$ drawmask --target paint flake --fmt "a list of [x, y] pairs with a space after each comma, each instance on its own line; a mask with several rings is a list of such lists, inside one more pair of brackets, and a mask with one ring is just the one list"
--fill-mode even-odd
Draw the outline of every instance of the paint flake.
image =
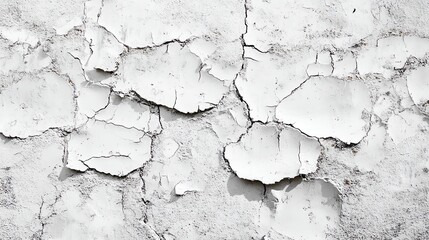
[[277, 106], [276, 115], [279, 121], [287, 124], [291, 124], [308, 135], [320, 138], [326, 138], [330, 137], [337, 138], [346, 143], [357, 143], [366, 135], [368, 124], [368, 119], [365, 119], [365, 112], [371, 112], [372, 106], [368, 90], [364, 84], [358, 81], [347, 81], [329, 77], [312, 77], [307, 81], [292, 94], [286, 98]]
[[[67, 167], [80, 171], [89, 169], [94, 169], [100, 172], [118, 176], [124, 176], [136, 169], [143, 166], [150, 158], [151, 138], [141, 131], [134, 129], [129, 129], [111, 124], [95, 120], [89, 120], [87, 124], [72, 133], [68, 142], [68, 152]], [[84, 169], [83, 165], [87, 166]]]
[[118, 73], [121, 78], [108, 79], [102, 82], [113, 86], [115, 90], [123, 92], [135, 91], [140, 96], [145, 99], [167, 107], [172, 108], [184, 113], [191, 113], [206, 110], [212, 108], [218, 104], [222, 97], [226, 93], [227, 89], [222, 80], [218, 79], [209, 73], [204, 67], [200, 59], [190, 52], [188, 47], [177, 43], [172, 43], [158, 48], [147, 50], [135, 50], [125, 55], [122, 59]]
[[226, 146], [224, 154], [234, 172], [241, 178], [251, 180], [258, 180], [265, 184], [272, 184], [280, 181], [285, 178], [292, 178], [301, 174], [307, 174], [313, 172], [317, 169], [317, 160], [320, 154], [321, 147], [316, 139], [304, 136], [299, 131], [289, 127], [280, 128], [273, 124], [266, 124], [254, 123], [247, 133], [237, 143], [233, 143]]

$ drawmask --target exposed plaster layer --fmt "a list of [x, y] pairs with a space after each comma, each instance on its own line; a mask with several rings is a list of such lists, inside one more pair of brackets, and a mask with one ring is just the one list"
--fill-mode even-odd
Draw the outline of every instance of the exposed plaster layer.
[[[112, 239], [124, 238], [129, 239], [137, 239], [160, 240], [159, 236], [152, 230], [151, 226], [144, 222], [145, 215], [144, 210], [145, 206], [139, 197], [140, 193], [141, 183], [137, 173], [121, 182], [115, 179], [85, 176], [80, 176], [75, 179], [75, 184], [68, 184], [63, 186], [59, 195], [53, 205], [45, 204], [42, 209], [42, 219], [45, 225], [44, 230], [43, 239]], [[77, 190], [77, 184], [82, 185], [82, 190]], [[141, 209], [134, 209], [136, 205]]]
[[62, 167], [61, 159], [63, 155], [63, 151], [62, 140], [60, 136], [52, 131], [49, 131], [41, 136], [29, 138], [24, 140], [3, 138], [0, 134], [0, 186], [2, 194], [0, 194], [0, 219], [1, 223], [0, 232], [0, 238], [5, 239], [17, 239], [22, 238], [29, 239], [42, 237], [44, 230], [44, 218], [40, 217], [41, 205], [49, 205], [57, 193], [55, 189], [59, 186], [57, 179]]
[[2, 191], [0, 198], [0, 219], [2, 223], [0, 229], [0, 238], [5, 239], [72, 239], [76, 238], [91, 239], [99, 238], [108, 239], [115, 239], [119, 238], [160, 240], [149, 225], [144, 222], [145, 214], [145, 206], [141, 199], [141, 191], [142, 183], [138, 173], [130, 174], [127, 178], [119, 179], [89, 172], [85, 174], [78, 174], [63, 167], [62, 161], [55, 161], [63, 157], [63, 136], [53, 131], [49, 131], [43, 135], [22, 140], [16, 139], [3, 139], [0, 135], [0, 187]]
[[0, 73], [6, 75], [10, 74], [14, 72], [29, 72], [38, 71], [42, 69], [46, 68], [51, 64], [52, 60], [46, 53], [42, 46], [38, 46], [38, 40], [28, 39], [31, 36], [26, 36], [27, 38], [23, 40], [24, 36], [15, 35], [19, 33], [12, 32], [13, 36], [7, 36], [6, 35], [7, 39], [0, 39], [0, 67], [1, 65]]
[[229, 92], [222, 100], [218, 106], [216, 107], [216, 111], [208, 112], [205, 116], [205, 121], [209, 124], [211, 128], [218, 138], [222, 143], [226, 144], [238, 141], [242, 135], [246, 133], [248, 127], [250, 126], [251, 122], [248, 115], [248, 111], [245, 103], [241, 102], [232, 92]]
[[273, 231], [279, 233], [283, 239], [326, 239], [330, 238], [329, 233], [339, 228], [340, 222], [341, 201], [338, 195], [339, 193], [334, 185], [323, 180], [303, 181], [299, 179], [295, 179], [290, 181], [284, 181], [276, 186], [268, 187], [267, 194], [269, 199], [273, 199], [273, 206], [263, 206], [260, 213], [260, 224], [267, 229], [267, 232]]
[[393, 141], [397, 144], [402, 144], [405, 140], [415, 136], [420, 131], [424, 132], [428, 132], [429, 128], [428, 124], [424, 119], [424, 117], [416, 114], [409, 110], [405, 110], [405, 111], [395, 114], [389, 118], [388, 123], [388, 132]]
[[[233, 173], [229, 172], [229, 167], [221, 155], [224, 144], [212, 129], [209, 123], [219, 115], [228, 115], [229, 109], [239, 101], [233, 97], [224, 98], [220, 104], [221, 109], [198, 114], [191, 116], [180, 114], [161, 108], [161, 120], [164, 130], [154, 141], [154, 155], [152, 160], [146, 164], [142, 172], [142, 179], [144, 183], [144, 198], [148, 205], [148, 218], [158, 233], [166, 239], [243, 239], [259, 238], [263, 236], [257, 224], [259, 211], [265, 187], [260, 183], [247, 181], [239, 178]], [[239, 127], [233, 124], [233, 118], [230, 125], [229, 121], [224, 125], [225, 133], [230, 133], [229, 139], [236, 134], [231, 130]], [[172, 151], [165, 151], [171, 144], [171, 139], [180, 146], [173, 155], [168, 157]], [[186, 186], [185, 195], [176, 195], [176, 189], [179, 194], [183, 183], [192, 183]], [[211, 152], [207, 149], [217, 149]], [[195, 190], [197, 186], [199, 191], [188, 191]], [[244, 126], [242, 130], [247, 130]]]
[[339, 52], [332, 55], [333, 64], [334, 68], [333, 67], [332, 75], [337, 77], [342, 78], [350, 77], [357, 70], [357, 66], [356, 59], [352, 52], [347, 52], [343, 53]]
[[276, 116], [280, 121], [298, 128], [305, 133], [309, 135], [321, 138], [334, 137], [346, 143], [358, 143], [367, 134], [368, 120], [365, 114], [370, 113], [372, 107], [368, 90], [362, 82], [358, 81], [347, 81], [329, 77], [312, 77], [303, 84], [293, 93], [279, 104], [276, 109]]
[[371, 128], [368, 133], [367, 137], [364, 139], [360, 145], [360, 149], [355, 152], [353, 161], [345, 163], [351, 167], [357, 167], [361, 172], [370, 171], [375, 171], [378, 165], [383, 161], [386, 156], [384, 152], [386, 141], [387, 133], [386, 129], [383, 125], [379, 124], [372, 124]]
[[44, 39], [50, 38], [51, 36], [57, 34], [55, 29], [64, 26], [73, 21], [73, 19], [80, 18], [82, 17], [83, 9], [85, 0], [71, 0], [64, 2], [52, 2], [48, 3], [42, 0], [33, 0], [31, 1], [21, 0], [15, 1], [5, 1], [1, 3], [0, 8], [1, 12], [0, 21], [4, 27], [18, 28], [30, 32], [39, 38]]
[[[334, 182], [341, 193], [342, 198], [341, 217], [341, 224], [343, 231], [336, 232], [335, 235], [345, 239], [382, 237], [394, 239], [407, 238], [416, 239], [428, 237], [426, 216], [428, 212], [427, 205], [428, 163], [428, 153], [426, 145], [421, 144], [429, 140], [429, 136], [424, 129], [418, 130], [412, 126], [408, 126], [401, 119], [400, 124], [394, 125], [391, 130], [386, 125], [372, 124], [371, 130], [368, 136], [368, 142], [363, 142], [351, 148], [345, 148], [333, 147], [337, 144], [331, 140], [320, 140], [325, 150], [324, 160], [319, 162], [319, 170], [313, 177], [328, 178]], [[400, 131], [405, 128], [407, 133], [412, 133], [412, 137], [408, 137], [401, 143], [397, 144], [389, 131]], [[418, 112], [411, 113], [407, 111], [400, 117], [405, 117], [407, 122], [412, 122], [413, 117], [407, 115], [415, 116]], [[371, 155], [363, 158], [364, 151]], [[428, 126], [427, 122], [420, 127]], [[383, 133], [387, 127], [387, 135]], [[404, 133], [399, 133], [400, 137]]]
[[273, 184], [285, 178], [292, 178], [301, 174], [307, 174], [316, 171], [317, 167], [317, 160], [320, 154], [321, 148], [316, 139], [307, 137], [301, 134], [298, 130], [288, 127], [277, 126], [273, 124], [266, 124], [254, 123], [245, 135], [240, 139], [238, 143], [233, 143], [226, 146], [224, 154], [234, 172], [241, 178], [251, 180], [258, 180], [265, 184]]
[[27, 44], [31, 47], [36, 47], [39, 42], [39, 41], [38, 37], [31, 32], [25, 29], [24, 29], [1, 27], [0, 30], [0, 34], [1, 38], [6, 39], [15, 44], [22, 44], [26, 43]]
[[60, 21], [56, 23], [57, 24], [53, 27], [55, 30], [57, 35], [65, 35], [71, 30], [74, 28], [83, 24], [82, 17], [78, 16], [75, 17], [69, 20], [64, 19], [60, 19]]

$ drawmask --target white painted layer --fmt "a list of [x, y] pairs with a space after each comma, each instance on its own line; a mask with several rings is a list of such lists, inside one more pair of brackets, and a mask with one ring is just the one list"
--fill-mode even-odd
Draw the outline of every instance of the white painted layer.
[[265, 122], [273, 121], [275, 108], [284, 97], [288, 95], [303, 82], [308, 78], [307, 73], [307, 65], [315, 62], [316, 58], [316, 52], [305, 48], [285, 53], [261, 53], [250, 47], [245, 48], [246, 69], [244, 73], [238, 76], [235, 83], [239, 92], [242, 96], [249, 106], [250, 112], [250, 117], [254, 120]]
[[178, 43], [172, 43], [155, 49], [132, 51], [122, 58], [119, 71], [120, 78], [112, 80], [107, 80], [108, 85], [113, 85], [115, 89], [124, 92], [135, 91], [144, 99], [172, 108], [184, 113], [190, 113], [205, 110], [216, 106], [227, 90], [224, 82], [216, 78], [207, 72], [199, 58], [189, 51], [188, 47], [182, 46]]
[[423, 104], [429, 105], [429, 66], [425, 66], [412, 71], [408, 77], [407, 75], [407, 85], [409, 93], [412, 99], [416, 105], [425, 105]]
[[117, 70], [120, 60], [120, 54], [125, 51], [125, 47], [120, 43], [116, 39], [113, 35], [102, 28], [98, 26], [94, 26], [89, 24], [86, 27], [85, 36], [86, 40], [90, 43], [91, 50], [92, 52], [90, 57], [85, 65], [85, 69], [90, 70], [96, 69], [100, 69], [107, 72], [113, 72]]
[[[134, 128], [138, 130], [148, 132], [152, 130], [159, 132], [161, 127], [160, 126], [158, 117], [153, 114], [151, 114], [149, 106], [132, 100], [128, 98], [122, 98], [114, 94], [110, 98], [109, 104], [103, 109], [99, 111], [95, 117], [98, 120], [103, 121], [128, 128]], [[155, 129], [151, 129], [151, 117], [159, 124]]]
[[118, 176], [124, 176], [136, 169], [143, 166], [143, 164], [149, 160], [151, 155], [151, 138], [141, 131], [134, 129], [129, 129], [111, 124], [94, 120], [89, 120], [87, 124], [72, 133], [68, 142], [68, 152], [67, 167], [80, 171], [85, 170], [80, 162], [88, 168], [94, 169], [100, 172]]
[[260, 181], [265, 184], [273, 184], [285, 178], [292, 178], [300, 174], [305, 174], [313, 172], [317, 169], [317, 161], [321, 148], [317, 140], [305, 136], [295, 129], [287, 127], [280, 129], [275, 124], [266, 124], [254, 123], [247, 133], [242, 137], [238, 143], [233, 143], [226, 146], [225, 151], [225, 157], [236, 174], [241, 178]]
[[293, 125], [309, 135], [322, 138], [333, 137], [347, 143], [357, 143], [366, 135], [368, 123], [364, 118], [365, 112], [370, 112], [372, 107], [368, 90], [362, 82], [358, 81], [346, 81], [329, 77], [312, 77], [300, 87], [291, 95], [283, 100], [277, 107], [276, 112], [276, 117], [282, 122]]
[[195, 183], [191, 181], [181, 181], [174, 187], [174, 191], [176, 195], [181, 196], [185, 195], [186, 193], [195, 192], [199, 192], [203, 191], [204, 188], [197, 183]]
[[72, 86], [68, 84], [67, 80], [51, 72], [44, 72], [37, 75], [22, 75], [21, 79], [13, 83], [9, 86], [1, 90], [0, 97], [0, 132], [7, 136], [25, 138], [34, 135], [38, 135], [51, 128], [64, 128], [73, 126], [73, 114], [74, 110], [73, 91]]

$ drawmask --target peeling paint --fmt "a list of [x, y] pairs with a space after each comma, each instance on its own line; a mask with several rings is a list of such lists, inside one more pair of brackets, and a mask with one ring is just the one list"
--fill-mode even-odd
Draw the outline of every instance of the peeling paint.
[[356, 81], [347, 81], [329, 77], [312, 77], [298, 88], [297, 90], [279, 104], [276, 109], [276, 117], [283, 123], [290, 124], [311, 136], [322, 138], [332, 137], [340, 140], [346, 143], [357, 143], [366, 135], [368, 123], [368, 119], [365, 119], [365, 112], [371, 112], [371, 103], [367, 88], [362, 82]]
[[317, 160], [320, 154], [321, 147], [316, 139], [307, 137], [301, 134], [298, 130], [288, 127], [281, 128], [275, 125], [271, 124], [264, 125], [259, 123], [254, 123], [245, 135], [240, 139], [238, 143], [234, 143], [227, 146], [224, 154], [234, 172], [241, 178], [252, 180], [258, 180], [265, 184], [273, 184], [285, 178], [293, 178], [301, 174], [307, 174], [316, 171], [317, 167]]
[[18, 0], [0, 2], [0, 193], [0, 239], [140, 239], [161, 240], [184, 239], [429, 239], [428, 226], [429, 118], [429, 24], [429, 6], [424, 0], [354, 1], [208, 0], [197, 1], [101, 0], [71, 0], [65, 1]]

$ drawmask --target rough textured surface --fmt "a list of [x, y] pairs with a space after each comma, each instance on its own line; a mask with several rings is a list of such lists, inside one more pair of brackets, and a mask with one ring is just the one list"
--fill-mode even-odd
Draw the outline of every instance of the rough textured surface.
[[206, 0], [202, 1], [144, 0], [16, 0], [0, 2], [0, 239], [142, 239], [165, 240], [198, 239], [261, 239], [267, 240], [294, 239], [429, 239], [429, 24], [429, 3], [425, 0], [329, 0], [325, 1], [299, 0]]

